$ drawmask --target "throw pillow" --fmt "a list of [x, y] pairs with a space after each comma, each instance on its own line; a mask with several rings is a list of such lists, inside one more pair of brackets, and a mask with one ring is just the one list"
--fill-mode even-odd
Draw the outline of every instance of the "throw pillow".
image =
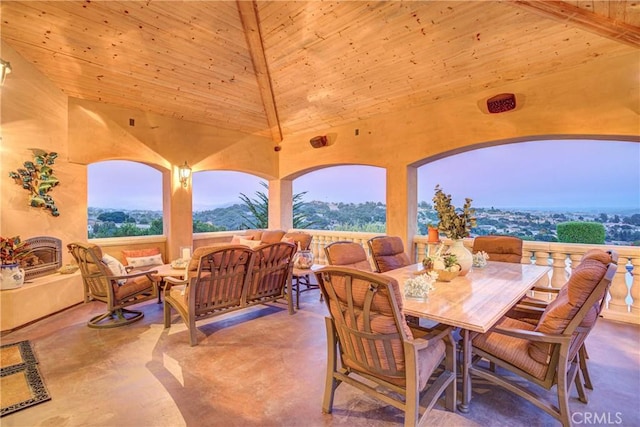
[[[102, 261], [109, 269], [113, 276], [124, 276], [128, 274], [123, 264], [114, 257], [107, 254], [103, 254]], [[116, 282], [120, 285], [124, 284], [126, 281], [126, 279], [120, 279]]]
[[162, 255], [158, 254], [156, 255], [147, 256], [139, 257], [126, 257], [127, 263], [135, 268], [151, 266], [159, 265], [163, 265]]
[[127, 265], [128, 263], [127, 258], [131, 258], [146, 257], [159, 254], [161, 255], [161, 250], [157, 247], [153, 248], [138, 249], [128, 250], [122, 250], [122, 258]]
[[230, 243], [233, 244], [241, 244], [241, 240], [253, 240], [253, 236], [246, 236], [234, 235]]
[[244, 239], [240, 239], [239, 245], [240, 244], [246, 246], [247, 246], [252, 249], [257, 247], [258, 246], [263, 242], [259, 241]]

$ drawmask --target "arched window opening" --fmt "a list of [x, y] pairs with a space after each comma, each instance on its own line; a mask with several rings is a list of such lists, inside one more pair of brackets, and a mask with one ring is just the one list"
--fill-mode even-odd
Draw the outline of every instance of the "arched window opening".
[[162, 173], [152, 167], [138, 162], [114, 160], [100, 162], [88, 165], [88, 187], [87, 191], [88, 205], [88, 238], [103, 238], [150, 235], [163, 235]]
[[[193, 226], [193, 233], [239, 230], [250, 228], [268, 228], [261, 222], [263, 218], [262, 212], [263, 204], [268, 202], [268, 186], [264, 179], [247, 173], [231, 171], [201, 171], [193, 174], [192, 182]], [[258, 216], [254, 216], [254, 207]], [[267, 197], [263, 201], [262, 196]], [[268, 222], [268, 217], [264, 220]]]
[[473, 199], [472, 206], [476, 209], [477, 226], [472, 231], [472, 236], [491, 234], [513, 235], [528, 240], [557, 242], [557, 224], [569, 222], [600, 222], [606, 231], [605, 243], [627, 245], [640, 244], [640, 144], [631, 142], [588, 140], [553, 140], [524, 142], [478, 149], [447, 157], [418, 167], [418, 229], [420, 234], [427, 235], [427, 225], [437, 225], [439, 220], [432, 206], [435, 186], [440, 185], [444, 192], [452, 196], [452, 204], [458, 208], [463, 206], [465, 197]]
[[364, 232], [379, 232], [384, 233], [386, 229], [386, 179], [385, 170], [379, 167], [354, 165], [328, 167], [308, 173], [298, 178], [293, 181], [293, 194], [303, 194], [306, 201], [300, 210], [308, 222], [310, 228], [322, 230], [334, 230]]

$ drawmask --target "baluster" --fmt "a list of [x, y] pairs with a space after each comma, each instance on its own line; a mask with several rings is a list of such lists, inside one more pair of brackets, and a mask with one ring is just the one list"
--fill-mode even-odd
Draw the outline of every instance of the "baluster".
[[629, 308], [626, 302], [628, 291], [626, 280], [626, 258], [621, 257], [613, 280], [609, 291], [610, 297], [608, 304], [608, 309], [607, 311], [608, 317], [614, 316], [623, 318], [628, 316], [628, 312]]
[[[542, 266], [549, 266], [549, 253], [545, 251], [546, 252], [540, 251], [535, 251], [535, 264]], [[536, 282], [535, 286], [540, 287], [550, 287], [550, 284], [548, 275], [546, 275]]]
[[553, 269], [551, 281], [550, 285], [554, 288], [559, 289], [565, 284], [568, 278], [567, 269], [567, 256], [565, 253], [553, 252], [552, 257], [553, 262], [552, 265]]
[[640, 315], [640, 257], [632, 257], [630, 260], [633, 268], [632, 270], [630, 294], [633, 300], [631, 304], [631, 311], [633, 315], [637, 320]]

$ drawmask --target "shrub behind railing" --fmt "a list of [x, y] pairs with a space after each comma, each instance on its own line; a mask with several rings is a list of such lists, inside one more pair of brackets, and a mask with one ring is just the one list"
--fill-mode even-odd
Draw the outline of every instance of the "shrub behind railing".
[[597, 244], [605, 244], [605, 228], [602, 223], [590, 222], [565, 222], [556, 224], [557, 234], [559, 242], [570, 243]]

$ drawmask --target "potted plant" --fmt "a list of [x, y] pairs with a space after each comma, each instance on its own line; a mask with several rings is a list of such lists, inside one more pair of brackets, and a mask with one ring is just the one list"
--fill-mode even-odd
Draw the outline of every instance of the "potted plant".
[[24, 271], [20, 266], [20, 260], [30, 253], [29, 245], [21, 240], [19, 236], [15, 236], [10, 238], [0, 237], [0, 290], [13, 289], [22, 286], [24, 282]]
[[476, 226], [475, 210], [471, 206], [472, 199], [466, 198], [461, 212], [456, 210], [455, 206], [451, 205], [451, 195], [445, 194], [438, 184], [436, 185], [434, 199], [433, 197], [434, 206], [439, 218], [438, 230], [454, 242], [448, 252], [457, 256], [458, 263], [461, 267], [460, 275], [464, 276], [471, 268], [473, 260], [471, 252], [464, 247], [462, 239], [470, 236], [472, 227]]

